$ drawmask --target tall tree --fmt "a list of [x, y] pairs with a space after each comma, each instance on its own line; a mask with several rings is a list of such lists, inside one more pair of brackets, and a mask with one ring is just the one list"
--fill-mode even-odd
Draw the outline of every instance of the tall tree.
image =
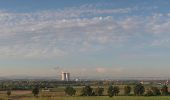
[[113, 88], [113, 92], [114, 96], [117, 96], [119, 94], [120, 90], [118, 86], [114, 86]]
[[103, 95], [104, 89], [105, 88], [97, 87], [95, 90], [95, 95], [99, 96]]
[[93, 92], [93, 90], [89, 85], [84, 87], [83, 86], [82, 92], [81, 90], [82, 95], [87, 96], [92, 96]]
[[162, 96], [163, 95], [167, 95], [168, 93], [168, 89], [167, 85], [163, 85], [161, 89]]
[[110, 86], [109, 87], [107, 92], [109, 97], [112, 97], [114, 95], [113, 86], [112, 85]]
[[34, 97], [38, 97], [39, 91], [39, 86], [37, 85], [33, 88], [32, 92], [34, 95]]
[[128, 86], [124, 86], [124, 95], [129, 95], [131, 91], [131, 87], [127, 85]]
[[9, 97], [11, 94], [11, 90], [9, 88], [7, 91], [7, 96]]
[[144, 94], [145, 90], [144, 86], [140, 83], [138, 84], [136, 84], [134, 88], [134, 94], [139, 96]]

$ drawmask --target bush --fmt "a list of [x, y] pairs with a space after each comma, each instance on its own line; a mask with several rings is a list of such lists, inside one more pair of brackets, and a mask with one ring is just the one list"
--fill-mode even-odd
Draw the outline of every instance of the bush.
[[149, 96], [153, 96], [154, 95], [152, 90], [151, 89], [147, 89], [146, 92], [146, 94], [144, 95]]
[[161, 93], [160, 90], [156, 87], [151, 87], [151, 91], [152, 90], [154, 96], [158, 96], [162, 94]]
[[64, 91], [66, 92], [64, 93], [68, 95], [71, 96], [75, 95], [76, 91], [73, 87], [67, 86]]

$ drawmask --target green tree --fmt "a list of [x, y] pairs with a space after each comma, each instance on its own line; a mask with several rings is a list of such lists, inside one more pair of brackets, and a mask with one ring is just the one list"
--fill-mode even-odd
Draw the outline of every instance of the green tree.
[[92, 96], [93, 92], [93, 90], [89, 85], [84, 87], [83, 88], [81, 92], [83, 96]]
[[140, 83], [138, 84], [136, 84], [134, 88], [134, 94], [138, 96], [143, 95], [145, 91], [145, 90], [144, 86]]
[[39, 91], [39, 86], [37, 85], [33, 88], [32, 92], [34, 95], [34, 97], [38, 97]]
[[7, 96], [9, 97], [11, 94], [11, 90], [9, 90], [11, 89], [7, 90]]
[[109, 87], [107, 92], [109, 97], [112, 97], [114, 95], [113, 86], [112, 85], [110, 86]]
[[131, 91], [131, 87], [127, 85], [128, 86], [124, 86], [124, 95], [129, 95]]
[[156, 87], [151, 87], [151, 89], [153, 93], [154, 97], [155, 96], [161, 95], [161, 94], [160, 90]]
[[69, 86], [67, 86], [64, 91], [66, 92], [64, 93], [68, 95], [71, 96], [75, 95], [76, 91], [73, 87]]
[[95, 95], [99, 96], [103, 95], [104, 89], [105, 88], [97, 87], [95, 90]]
[[114, 96], [117, 96], [119, 94], [120, 90], [118, 86], [114, 86], [113, 88], [113, 92]]
[[163, 95], [167, 95], [168, 93], [168, 89], [167, 85], [163, 85], [161, 89], [162, 96]]

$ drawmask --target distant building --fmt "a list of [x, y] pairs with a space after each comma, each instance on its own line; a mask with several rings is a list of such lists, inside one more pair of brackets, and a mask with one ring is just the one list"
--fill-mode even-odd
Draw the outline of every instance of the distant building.
[[148, 85], [152, 83], [148, 81], [147, 81], [142, 81], [139, 83], [146, 85]]
[[81, 80], [78, 78], [75, 79], [76, 83], [77, 82]]
[[70, 79], [70, 73], [66, 72], [62, 72], [61, 76], [61, 80], [64, 81], [69, 81]]

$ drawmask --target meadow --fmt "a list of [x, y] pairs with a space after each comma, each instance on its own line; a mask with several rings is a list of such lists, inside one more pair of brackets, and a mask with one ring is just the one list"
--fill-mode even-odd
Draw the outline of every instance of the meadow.
[[[22, 91], [21, 90], [19, 91], [12, 91], [12, 93], [10, 97], [8, 97], [12, 99], [10, 100], [170, 100], [170, 96], [121, 96], [123, 92], [122, 90], [123, 86], [120, 86], [121, 89], [120, 94], [119, 96], [107, 97], [109, 96], [80, 96], [79, 97], [80, 93], [82, 87], [80, 86], [76, 86], [78, 87], [75, 87], [77, 92], [75, 96], [66, 96], [64, 92], [64, 88], [66, 87], [60, 87], [51, 89], [51, 91], [41, 91], [38, 98], [34, 97], [31, 91], [24, 91], [26, 90]], [[8, 100], [8, 98], [5, 91], [1, 91], [0, 94], [1, 99], [0, 100]], [[104, 95], [106, 95], [107, 89], [107, 87], [105, 87]], [[95, 88], [94, 86], [93, 88]]]
[[92, 96], [88, 97], [82, 96], [76, 96], [72, 97], [41, 97], [37, 98], [31, 97], [24, 97], [17, 100], [170, 100], [170, 97], [168, 96], [158, 96], [154, 97], [156, 96], [151, 97], [137, 96], [116, 96], [111, 98], [107, 96]]

